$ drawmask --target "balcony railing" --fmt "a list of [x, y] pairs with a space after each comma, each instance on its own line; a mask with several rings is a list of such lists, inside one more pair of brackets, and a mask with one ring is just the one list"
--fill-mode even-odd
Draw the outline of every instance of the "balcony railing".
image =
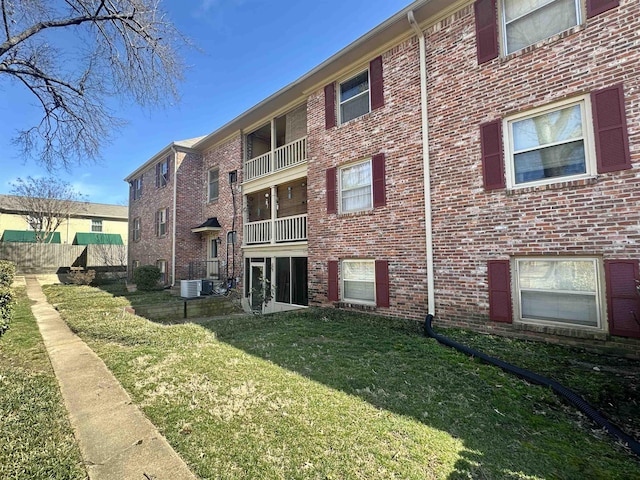
[[305, 213], [301, 215], [295, 215], [291, 217], [277, 218], [275, 222], [276, 236], [276, 242], [296, 242], [308, 239], [307, 238], [307, 214]]
[[250, 180], [291, 167], [304, 162], [307, 160], [307, 138], [303, 137], [299, 139], [282, 146], [274, 150], [247, 161], [244, 164], [244, 177], [246, 181]]
[[244, 225], [244, 240], [246, 244], [250, 244], [271, 243], [271, 228], [272, 220], [263, 220], [265, 221], [251, 222]]
[[[299, 215], [248, 223], [244, 225], [244, 240], [246, 245], [256, 244], [277, 243], [303, 241], [307, 241], [307, 214]], [[275, 231], [275, 235], [271, 234]]]

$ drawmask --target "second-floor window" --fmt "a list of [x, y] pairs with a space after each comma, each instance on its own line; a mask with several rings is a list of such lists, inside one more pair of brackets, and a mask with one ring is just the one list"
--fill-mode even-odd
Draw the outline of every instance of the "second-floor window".
[[133, 221], [133, 241], [139, 241], [140, 239], [140, 218], [135, 218]]
[[369, 84], [369, 71], [365, 70], [357, 75], [339, 84], [339, 101], [340, 123], [344, 123], [352, 119], [362, 116], [370, 111]]
[[157, 210], [156, 215], [156, 236], [162, 236], [166, 235], [167, 231], [167, 226], [168, 208]]
[[506, 120], [508, 136], [508, 158], [507, 162], [508, 182], [513, 187], [535, 183], [549, 183], [582, 176], [593, 175], [595, 171], [595, 157], [592, 137], [587, 114], [590, 110], [588, 104], [588, 96], [576, 101], [558, 104], [522, 116], [512, 117]]
[[215, 168], [208, 171], [208, 200], [211, 201], [217, 200], [219, 195], [219, 172], [218, 168]]
[[353, 164], [341, 168], [339, 172], [339, 184], [340, 212], [344, 213], [372, 209], [373, 188], [371, 159], [366, 161]]
[[503, 37], [506, 55], [522, 49], [537, 42], [569, 29], [581, 23], [580, 0], [502, 0], [502, 13]]
[[91, 222], [91, 231], [94, 232], [102, 232], [103, 230], [103, 221], [100, 219], [92, 219]]

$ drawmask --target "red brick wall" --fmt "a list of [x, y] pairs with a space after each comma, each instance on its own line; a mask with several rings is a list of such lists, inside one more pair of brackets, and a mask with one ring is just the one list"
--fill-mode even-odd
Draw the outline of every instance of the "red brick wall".
[[[220, 144], [206, 151], [203, 156], [203, 176], [201, 181], [204, 188], [208, 189], [208, 171], [213, 168], [219, 168], [219, 197], [217, 201], [207, 202], [207, 191], [205, 193], [203, 221], [209, 217], [217, 217], [222, 228], [220, 234], [219, 256], [221, 260], [221, 274], [224, 278], [228, 270], [229, 277], [242, 277], [243, 273], [242, 260], [242, 194], [239, 187], [242, 182], [242, 138], [239, 134]], [[237, 233], [235, 248], [231, 244], [227, 247], [227, 233], [235, 229]], [[229, 172], [237, 169], [237, 181], [233, 187], [233, 195], [229, 180]], [[234, 196], [235, 198], [235, 225], [234, 222]], [[206, 247], [203, 242], [204, 254], [206, 256]], [[234, 258], [235, 260], [235, 273], [234, 270]]]
[[[308, 215], [309, 291], [310, 305], [332, 305], [327, 299], [327, 261], [359, 257], [387, 260], [389, 264], [390, 308], [375, 308], [378, 314], [410, 318], [422, 318], [426, 312], [426, 267], [421, 123], [420, 122], [418, 45], [414, 38], [383, 54], [384, 106], [356, 119], [330, 129], [325, 129], [324, 106], [324, 89], [319, 89], [308, 98], [308, 137], [310, 157], [308, 167]], [[350, 214], [327, 214], [325, 172], [327, 168], [339, 166], [361, 159], [369, 158], [378, 153], [384, 153], [386, 158], [386, 205], [370, 211]]]
[[[156, 265], [157, 260], [165, 260], [167, 264], [167, 278], [171, 273], [171, 262], [172, 254], [171, 237], [173, 217], [172, 209], [173, 205], [173, 161], [172, 157], [171, 162], [169, 182], [163, 187], [156, 187], [156, 164], [152, 165], [142, 173], [143, 182], [142, 191], [142, 197], [134, 201], [129, 196], [129, 258], [130, 274], [134, 261], [138, 261], [140, 265]], [[167, 234], [159, 238], [156, 234], [155, 214], [160, 208], [169, 208], [169, 214], [167, 220]], [[133, 222], [135, 218], [140, 218], [140, 242], [133, 241]]]
[[[606, 259], [640, 259], [640, 190], [638, 183], [640, 152], [640, 49], [635, 34], [640, 28], [640, 1], [622, 0], [619, 7], [586, 21], [586, 25], [503, 59], [499, 58], [479, 66], [476, 59], [473, 5], [468, 6], [427, 31], [427, 51], [430, 145], [434, 207], [436, 314], [437, 321], [447, 325], [472, 326], [486, 330], [516, 333], [523, 327], [494, 324], [488, 321], [487, 261], [518, 255], [594, 255]], [[482, 123], [620, 83], [624, 84], [625, 100], [633, 169], [598, 175], [596, 179], [508, 191], [485, 191], [483, 187], [479, 127]], [[531, 327], [526, 334], [583, 336], [581, 332], [571, 332]], [[606, 335], [596, 335], [584, 343], [603, 341]]]
[[176, 281], [189, 278], [189, 263], [193, 261], [200, 261], [206, 259], [206, 248], [203, 254], [203, 245], [199, 233], [192, 233], [191, 229], [203, 223], [203, 208], [206, 197], [205, 184], [202, 180], [203, 159], [201, 155], [193, 153], [178, 152], [177, 192], [176, 213]]

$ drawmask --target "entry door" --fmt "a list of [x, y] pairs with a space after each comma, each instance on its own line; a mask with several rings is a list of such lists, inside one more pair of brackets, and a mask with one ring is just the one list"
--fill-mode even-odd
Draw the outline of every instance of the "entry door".
[[251, 291], [250, 292], [250, 299], [251, 307], [254, 312], [263, 312], [264, 300], [265, 293], [264, 288], [264, 271], [265, 267], [264, 263], [251, 263], [250, 278]]
[[206, 269], [208, 277], [219, 278], [219, 270], [218, 247], [218, 238], [211, 237], [208, 242], [207, 255], [207, 267]]

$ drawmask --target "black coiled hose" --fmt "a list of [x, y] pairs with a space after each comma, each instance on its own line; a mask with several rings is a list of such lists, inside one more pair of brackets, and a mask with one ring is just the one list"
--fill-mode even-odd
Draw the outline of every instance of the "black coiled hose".
[[610, 434], [629, 447], [631, 451], [640, 457], [640, 443], [632, 437], [610, 422], [599, 412], [585, 401], [581, 396], [557, 382], [553, 380], [508, 363], [473, 349], [441, 335], [437, 334], [432, 328], [431, 323], [434, 315], [428, 314], [425, 319], [424, 328], [425, 335], [435, 339], [440, 343], [465, 353], [470, 356], [476, 357], [490, 364], [497, 366], [503, 370], [516, 375], [532, 383], [551, 387], [555, 392], [573, 404], [581, 411], [591, 419], [603, 428]]

